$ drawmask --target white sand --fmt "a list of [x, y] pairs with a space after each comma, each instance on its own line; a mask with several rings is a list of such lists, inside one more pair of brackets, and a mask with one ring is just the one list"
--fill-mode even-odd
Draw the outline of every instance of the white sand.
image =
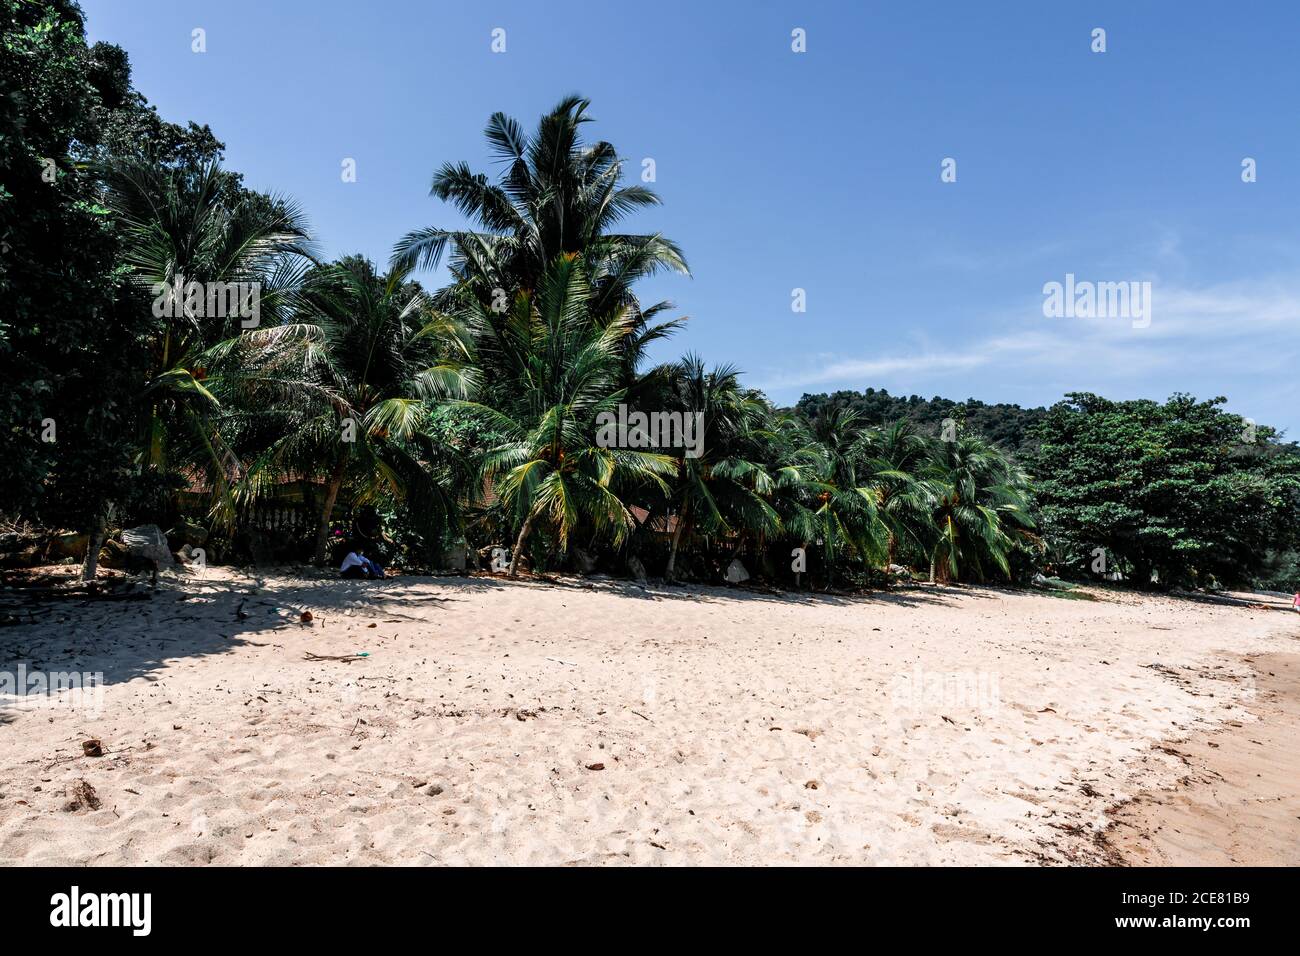
[[[1106, 809], [1144, 789], [1173, 786], [1181, 766], [1152, 745], [1230, 720], [1247, 720], [1254, 679], [1242, 653], [1296, 652], [1300, 615], [1110, 593], [1095, 602], [984, 589], [921, 590], [861, 599], [778, 597], [717, 589], [648, 591], [610, 582], [566, 586], [455, 578], [352, 582], [272, 576], [262, 581], [216, 569], [202, 583], [168, 584], [151, 603], [53, 604], [38, 624], [0, 628], [0, 668], [104, 671], [106, 684], [98, 714], [29, 700], [0, 708], [0, 863], [80, 864], [571, 863], [1018, 863], [1094, 861]], [[103, 801], [99, 810], [65, 808], [74, 784], [84, 778]], [[358, 663], [307, 661], [306, 653], [370, 653]], [[106, 756], [83, 757], [82, 740], [102, 739]], [[295, 622], [303, 607], [316, 617], [309, 627]], [[982, 698], [953, 685], [963, 675]]]

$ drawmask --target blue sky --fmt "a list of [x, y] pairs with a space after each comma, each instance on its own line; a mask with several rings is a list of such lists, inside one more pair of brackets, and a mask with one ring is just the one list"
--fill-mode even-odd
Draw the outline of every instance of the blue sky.
[[[503, 110], [529, 126], [562, 95], [577, 91], [593, 100], [591, 135], [615, 143], [633, 180], [651, 156], [663, 205], [631, 221], [638, 231], [660, 231], [683, 246], [694, 275], [657, 277], [641, 286], [643, 300], [672, 299], [691, 322], [657, 357], [695, 350], [714, 362], [733, 362], [779, 403], [806, 392], [874, 386], [896, 393], [1047, 405], [1073, 389], [1115, 397], [1228, 396], [1230, 410], [1300, 435], [1300, 111], [1300, 62], [1294, 52], [1300, 5], [1180, 2], [826, 3], [610, 3], [580, 8], [531, 0], [507, 3], [355, 2], [351, 0], [82, 0], [91, 39], [115, 42], [130, 52], [136, 85], [168, 120], [207, 122], [227, 145], [227, 160], [253, 187], [289, 194], [305, 206], [326, 255], [358, 251], [384, 263], [396, 238], [415, 227], [461, 224], [458, 214], [427, 195], [432, 170], [448, 159], [494, 173], [480, 132], [492, 111]], [[1119, 318], [1045, 318], [1043, 286], [1069, 273], [1093, 282], [1151, 281], [1151, 323], [1145, 329]], [[955, 158], [957, 182], [940, 182], [940, 163]], [[342, 182], [340, 162], [356, 159], [357, 182]], [[207, 53], [190, 51], [195, 27], [206, 30]], [[505, 29], [506, 53], [491, 52], [491, 31]], [[794, 28], [806, 30], [807, 52], [791, 51]], [[1106, 53], [1090, 50], [1096, 27], [1106, 29]], [[1257, 162], [1257, 182], [1241, 181], [1246, 156]], [[795, 288], [806, 290], [806, 312], [790, 308]]]

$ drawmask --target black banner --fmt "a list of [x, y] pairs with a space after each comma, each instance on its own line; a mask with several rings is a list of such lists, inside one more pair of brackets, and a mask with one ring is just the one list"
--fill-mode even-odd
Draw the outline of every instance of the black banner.
[[489, 933], [492, 943], [517, 935], [521, 941], [621, 939], [684, 934], [693, 939], [760, 939], [773, 930], [923, 933], [925, 940], [988, 940], [1041, 943], [1048, 932], [1058, 941], [1133, 940], [1145, 944], [1198, 939], [1231, 945], [1257, 931], [1286, 932], [1293, 922], [1295, 874], [1290, 870], [1160, 869], [751, 870], [594, 873], [587, 871], [287, 868], [283, 869], [9, 869], [0, 872], [9, 941], [163, 941], [323, 943], [370, 942], [390, 932]]

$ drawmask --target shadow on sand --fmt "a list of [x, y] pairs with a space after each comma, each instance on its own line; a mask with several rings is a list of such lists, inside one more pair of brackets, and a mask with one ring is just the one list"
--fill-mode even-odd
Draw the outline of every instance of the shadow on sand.
[[[830, 594], [737, 587], [640, 585], [630, 581], [607, 578], [526, 578], [516, 581], [490, 576], [401, 576], [378, 581], [343, 580], [331, 572], [296, 568], [245, 572], [222, 569], [221, 575], [165, 579], [149, 600], [105, 602], [71, 596], [41, 601], [11, 590], [3, 596], [4, 609], [21, 622], [0, 629], [0, 672], [14, 672], [20, 664], [31, 671], [101, 674], [104, 687], [140, 678], [155, 679], [169, 662], [226, 653], [247, 643], [265, 643], [277, 630], [301, 628], [300, 615], [308, 610], [317, 622], [336, 615], [391, 621], [424, 621], [447, 604], [510, 588], [560, 589], [607, 594], [635, 601], [678, 601], [715, 604], [728, 602], [855, 607], [949, 605], [958, 597], [993, 597], [971, 587], [915, 587], [892, 592]], [[13, 719], [0, 704], [0, 724]]]

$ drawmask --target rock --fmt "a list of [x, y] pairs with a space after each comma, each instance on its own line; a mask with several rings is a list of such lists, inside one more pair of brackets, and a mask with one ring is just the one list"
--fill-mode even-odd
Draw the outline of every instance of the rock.
[[32, 535], [15, 532], [8, 532], [0, 535], [0, 553], [8, 553], [21, 551], [38, 544], [37, 539]]
[[627, 559], [627, 566], [629, 571], [637, 583], [641, 585], [646, 585], [648, 580], [646, 570], [642, 562], [634, 554]]
[[175, 563], [165, 535], [156, 525], [145, 525], [123, 531], [122, 536], [123, 543], [132, 555], [153, 562], [159, 570], [168, 570], [174, 568]]
[[176, 526], [169, 531], [167, 536], [170, 542], [178, 548], [182, 545], [188, 545], [192, 547], [200, 547], [205, 544], [209, 536], [208, 529], [196, 522], [183, 518]]
[[99, 757], [103, 755], [102, 742], [97, 739], [88, 739], [82, 743], [84, 755], [88, 757]]
[[733, 559], [728, 566], [724, 575], [726, 582], [730, 584], [737, 584], [745, 582], [751, 577], [739, 559]]
[[605, 764], [597, 762], [597, 763], [586, 764], [586, 768], [590, 771], [601, 771], [605, 769]]
[[86, 533], [70, 532], [63, 532], [51, 537], [48, 547], [48, 553], [51, 558], [59, 559], [66, 558], [84, 559], [85, 553], [89, 543], [89, 537]]
[[0, 555], [0, 568], [7, 569], [16, 569], [33, 567], [43, 563], [42, 550], [35, 545], [31, 545], [19, 551], [7, 553]]
[[443, 551], [440, 563], [441, 568], [459, 571], [466, 571], [468, 558], [468, 550], [464, 544], [457, 544]]
[[126, 545], [115, 539], [109, 539], [105, 541], [100, 557], [100, 564], [106, 568], [122, 570], [126, 565], [131, 554]]
[[581, 548], [575, 548], [572, 553], [577, 570], [584, 575], [588, 575], [595, 571], [596, 565], [596, 561], [595, 557], [585, 550]]

